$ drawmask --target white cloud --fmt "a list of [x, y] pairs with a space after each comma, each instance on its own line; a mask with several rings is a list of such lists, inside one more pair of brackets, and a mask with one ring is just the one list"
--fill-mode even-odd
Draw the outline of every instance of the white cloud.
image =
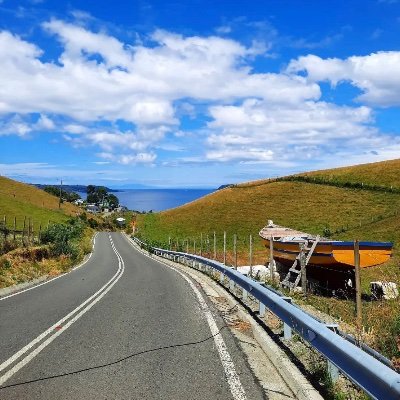
[[142, 152], [144, 153], [130, 154], [119, 154], [103, 152], [98, 154], [99, 157], [124, 165], [148, 164], [152, 164], [155, 160], [157, 156], [153, 153], [148, 153]]
[[[0, 135], [13, 134], [24, 136], [40, 130], [57, 130], [72, 146], [94, 146], [100, 157], [108, 162], [127, 164], [155, 164], [158, 149], [186, 149], [191, 133], [179, 128], [180, 117], [185, 116], [201, 121], [207, 108], [211, 119], [204, 130], [204, 122], [197, 132], [206, 139], [204, 157], [201, 148], [193, 149], [193, 156], [180, 158], [189, 162], [208, 161], [256, 162], [289, 164], [298, 159], [314, 159], [335, 151], [350, 154], [355, 143], [366, 151], [384, 148], [388, 140], [373, 127], [373, 113], [370, 107], [342, 107], [321, 101], [320, 81], [329, 81], [334, 85], [347, 80], [364, 92], [358, 99], [369, 104], [387, 105], [400, 104], [400, 52], [383, 52], [364, 57], [351, 57], [347, 59], [324, 59], [311, 55], [292, 61], [283, 73], [257, 73], [252, 70], [252, 61], [256, 55], [268, 55], [268, 45], [257, 39], [249, 47], [233, 40], [216, 36], [184, 36], [160, 30], [151, 34], [151, 43], [127, 44], [103, 32], [91, 32], [83, 26], [54, 19], [43, 24], [43, 28], [63, 46], [57, 60], [44, 62], [43, 51], [36, 46], [6, 31], [0, 32], [0, 115], [4, 116], [0, 129]], [[184, 146], [162, 142], [167, 135], [186, 142]], [[77, 13], [76, 17], [84, 20], [91, 17]], [[123, 130], [117, 128], [121, 122], [130, 128]]]
[[333, 151], [355, 152], [353, 146], [357, 143], [362, 148], [373, 149], [380, 146], [387, 138], [379, 135], [373, 125], [372, 110], [367, 107], [343, 107], [324, 102], [318, 102], [308, 101], [294, 106], [271, 105], [261, 100], [249, 99], [239, 106], [215, 106], [210, 108], [210, 113], [213, 119], [208, 125], [210, 132], [207, 141], [208, 145], [207, 158], [216, 161], [249, 160], [267, 162], [283, 160], [309, 160], [320, 157]]
[[302, 71], [306, 71], [308, 80], [312, 82], [328, 81], [335, 85], [345, 81], [349, 82], [363, 92], [356, 100], [372, 105], [383, 106], [400, 106], [400, 51], [389, 51], [384, 52], [373, 53], [367, 56], [356, 56], [350, 57], [344, 60], [336, 58], [324, 59], [314, 55], [303, 56], [291, 62], [288, 67], [288, 72], [295, 73]]

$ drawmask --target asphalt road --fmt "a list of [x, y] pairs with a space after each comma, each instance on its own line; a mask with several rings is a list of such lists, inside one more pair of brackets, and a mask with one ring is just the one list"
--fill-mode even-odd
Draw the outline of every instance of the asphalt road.
[[0, 399], [263, 399], [263, 394], [236, 341], [217, 313], [198, 289], [179, 273], [137, 251], [120, 233], [99, 233], [96, 238], [93, 255], [84, 266], [41, 286], [11, 297], [0, 299]]

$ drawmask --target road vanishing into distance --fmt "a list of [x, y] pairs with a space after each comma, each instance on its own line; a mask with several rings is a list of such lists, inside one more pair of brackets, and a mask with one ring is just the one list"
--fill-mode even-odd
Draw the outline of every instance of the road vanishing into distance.
[[0, 399], [236, 399], [261, 399], [265, 397], [236, 340], [221, 318], [195, 283], [185, 275], [141, 253], [121, 233], [104, 233], [97, 234], [92, 256], [83, 266], [44, 284], [0, 299]]

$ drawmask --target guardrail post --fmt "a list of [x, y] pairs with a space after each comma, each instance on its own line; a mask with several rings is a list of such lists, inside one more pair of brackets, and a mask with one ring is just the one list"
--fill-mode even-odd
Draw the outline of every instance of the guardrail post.
[[[288, 325], [285, 322], [284, 324], [284, 339], [286, 340], [290, 340], [292, 337], [292, 328]], [[288, 297], [283, 297], [281, 298], [289, 303], [292, 303], [292, 298]]]
[[220, 276], [220, 283], [223, 284], [224, 282], [224, 277], [225, 277], [223, 273], [221, 271]]
[[259, 301], [259, 316], [263, 318], [265, 315], [266, 308], [264, 304]]
[[339, 369], [335, 366], [337, 365], [333, 364], [330, 360], [327, 360], [327, 372], [332, 382], [333, 383], [334, 383], [338, 380], [339, 376]]
[[247, 296], [248, 292], [244, 289], [243, 288], [242, 295], [242, 300], [245, 301], [247, 300]]
[[[339, 371], [338, 367], [334, 364], [328, 359], [327, 360], [327, 372], [330, 378], [332, 383], [334, 383], [338, 380], [339, 376]], [[338, 324], [326, 324], [327, 329], [328, 328], [334, 332], [338, 329]]]
[[232, 293], [234, 291], [235, 283], [232, 279], [231, 279], [229, 283], [229, 288]]

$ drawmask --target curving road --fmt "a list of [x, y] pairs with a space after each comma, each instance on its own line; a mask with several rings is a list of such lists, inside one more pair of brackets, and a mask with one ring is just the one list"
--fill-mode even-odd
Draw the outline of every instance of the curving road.
[[244, 356], [229, 330], [224, 328], [224, 323], [193, 282], [186, 276], [138, 252], [123, 235], [116, 233], [99, 233], [96, 238], [93, 255], [85, 265], [55, 280], [16, 295], [0, 298], [0, 399], [236, 399], [264, 399], [261, 388], [252, 374]]

